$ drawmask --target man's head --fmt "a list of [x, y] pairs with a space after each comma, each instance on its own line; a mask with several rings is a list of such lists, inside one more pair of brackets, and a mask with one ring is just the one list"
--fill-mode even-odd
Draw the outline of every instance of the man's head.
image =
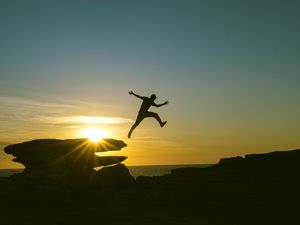
[[152, 94], [150, 98], [151, 100], [155, 100], [156, 99], [156, 95], [154, 94]]

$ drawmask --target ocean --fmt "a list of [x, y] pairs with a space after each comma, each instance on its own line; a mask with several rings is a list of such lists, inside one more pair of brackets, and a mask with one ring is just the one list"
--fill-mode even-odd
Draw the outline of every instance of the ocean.
[[[186, 167], [206, 167], [212, 164], [189, 164], [187, 165], [156, 165], [136, 166], [127, 166], [130, 172], [134, 177], [143, 176], [159, 176], [171, 173], [171, 169], [181, 168]], [[0, 177], [8, 177], [16, 173], [20, 173], [24, 170], [22, 169], [0, 169]]]

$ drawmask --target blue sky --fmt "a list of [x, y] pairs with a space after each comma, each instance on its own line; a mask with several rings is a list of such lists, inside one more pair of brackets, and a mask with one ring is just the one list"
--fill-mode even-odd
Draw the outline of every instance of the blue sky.
[[[0, 84], [1, 108], [0, 141], [5, 143], [45, 137], [49, 135], [57, 138], [74, 137], [75, 134], [71, 132], [62, 125], [58, 128], [42, 123], [38, 118], [84, 116], [115, 117], [134, 120], [140, 103], [126, 93], [131, 89], [143, 95], [158, 94], [158, 101], [170, 100], [170, 105], [155, 110], [165, 119], [169, 121], [168, 126], [161, 130], [154, 121], [145, 121], [136, 131], [136, 141], [129, 140], [128, 155], [133, 164], [204, 163], [217, 161], [221, 157], [247, 153], [299, 147], [297, 128], [300, 124], [299, 87], [300, 79], [299, 54], [300, 50], [299, 1], [101, 1], [88, 1], [0, 1]], [[126, 140], [126, 133], [131, 123], [105, 128], [113, 130], [120, 129], [115, 134], [117, 138]], [[149, 137], [154, 138], [150, 146], [156, 150], [146, 149], [145, 145], [149, 146]], [[37, 119], [29, 122], [27, 116]], [[176, 151], [170, 152], [173, 147]]]

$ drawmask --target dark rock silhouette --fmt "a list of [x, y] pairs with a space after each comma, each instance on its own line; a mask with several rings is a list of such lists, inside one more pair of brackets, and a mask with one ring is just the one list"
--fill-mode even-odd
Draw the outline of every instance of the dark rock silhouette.
[[102, 168], [96, 175], [96, 177], [95, 181], [98, 182], [98, 186], [111, 189], [112, 188], [116, 188], [124, 186], [130, 186], [134, 183], [134, 179], [131, 175], [127, 167], [123, 164], [117, 164], [112, 166]]
[[[190, 225], [205, 224], [209, 225], [224, 224], [263, 224], [293, 224], [299, 220], [300, 184], [299, 174], [300, 170], [300, 150], [274, 152], [263, 154], [254, 154], [223, 159], [216, 164], [205, 168], [191, 167], [175, 169], [165, 176], [137, 177], [134, 183], [130, 185], [134, 181], [126, 167], [118, 163], [114, 165], [104, 167], [99, 171], [87, 172], [83, 177], [76, 173], [63, 176], [58, 181], [56, 172], [54, 173], [52, 183], [50, 177], [43, 181], [41, 175], [38, 180], [39, 185], [32, 185], [31, 181], [27, 186], [28, 177], [23, 174], [18, 178], [14, 176], [10, 178], [0, 178], [0, 191], [1, 223], [9, 225], [20, 224], [117, 224], [131, 225], [150, 224]], [[73, 187], [69, 192], [60, 185], [65, 182], [68, 176]], [[14, 179], [24, 179], [22, 183], [10, 182]], [[125, 186], [129, 188], [117, 188]], [[76, 170], [76, 166], [72, 167]]]
[[244, 157], [239, 156], [230, 158], [223, 158], [216, 164], [206, 168], [181, 168], [172, 170], [171, 175], [200, 177], [203, 179], [210, 178], [222, 180], [235, 180], [240, 182], [244, 181], [261, 182], [281, 182], [298, 180], [300, 169], [300, 149], [287, 151], [277, 151], [268, 153], [256, 154], [249, 154]]
[[201, 224], [204, 218], [208, 219], [204, 224], [280, 224], [292, 223], [299, 219], [298, 212], [298, 207], [300, 200], [300, 149], [289, 151], [281, 151], [259, 154], [251, 154], [244, 157], [239, 156], [237, 157], [221, 159], [217, 164], [204, 168], [190, 167], [174, 169], [168, 175], [153, 177], [138, 177], [136, 180], [137, 186], [144, 190], [147, 190], [152, 197], [152, 201], [160, 200], [161, 208], [167, 208], [171, 211], [186, 215], [184, 218], [188, 218], [186, 224]]
[[[74, 187], [74, 183], [76, 187], [84, 185], [85, 186], [101, 183], [102, 179], [106, 181], [105, 174], [110, 173], [112, 181], [107, 185], [112, 186], [113, 183], [120, 185], [126, 185], [134, 180], [133, 179], [128, 170], [124, 165], [119, 163], [125, 160], [128, 157], [122, 156], [99, 156], [95, 154], [96, 152], [117, 151], [127, 146], [123, 141], [112, 139], [104, 139], [98, 143], [93, 143], [84, 138], [80, 139], [69, 139], [65, 140], [49, 139], [40, 139], [7, 146], [4, 150], [7, 154], [11, 154], [15, 157], [13, 161], [23, 164], [25, 167], [23, 173], [18, 175], [18, 179], [28, 179], [37, 184], [46, 183], [50, 185], [59, 183], [59, 186], [63, 186]], [[94, 170], [94, 167], [99, 167], [101, 166], [111, 166], [99, 171]], [[116, 178], [124, 182], [115, 182]], [[117, 164], [116, 166], [112, 166], [111, 165]]]

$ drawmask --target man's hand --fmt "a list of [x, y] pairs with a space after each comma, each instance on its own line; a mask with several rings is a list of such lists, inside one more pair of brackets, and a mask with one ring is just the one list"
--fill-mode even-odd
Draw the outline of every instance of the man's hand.
[[131, 95], [133, 95], [138, 98], [143, 99], [143, 97], [137, 94], [132, 91], [127, 92]]
[[161, 107], [161, 106], [169, 104], [169, 102], [167, 101], [163, 102], [165, 103], [157, 104], [153, 102], [153, 104], [152, 105], [156, 107]]

